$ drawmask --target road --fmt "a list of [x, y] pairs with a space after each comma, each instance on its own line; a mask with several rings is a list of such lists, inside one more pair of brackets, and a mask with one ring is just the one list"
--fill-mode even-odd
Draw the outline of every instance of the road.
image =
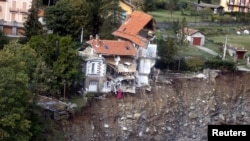
[[197, 47], [199, 49], [204, 51], [210, 54], [215, 56], [219, 56], [220, 55], [216, 52], [208, 48], [201, 46], [194, 46]]

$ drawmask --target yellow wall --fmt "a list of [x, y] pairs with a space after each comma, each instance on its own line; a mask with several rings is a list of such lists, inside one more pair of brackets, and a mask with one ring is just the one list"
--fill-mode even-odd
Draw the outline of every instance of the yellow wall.
[[[242, 0], [234, 0], [233, 8], [232, 12], [238, 12], [241, 10], [239, 8], [241, 7], [239, 6], [241, 1]], [[227, 2], [228, 3], [231, 1], [229, 0], [221, 0], [220, 3], [220, 5], [224, 7], [224, 11], [226, 12], [230, 12]], [[244, 10], [245, 14], [247, 12], [249, 12], [248, 5], [249, 7], [250, 5], [249, 6], [250, 1], [250, 0], [245, 0], [245, 3], [246, 7], [245, 5]]]
[[120, 0], [119, 2], [119, 6], [125, 11], [126, 11], [126, 14], [131, 14], [133, 10], [131, 6], [127, 5], [127, 4]]

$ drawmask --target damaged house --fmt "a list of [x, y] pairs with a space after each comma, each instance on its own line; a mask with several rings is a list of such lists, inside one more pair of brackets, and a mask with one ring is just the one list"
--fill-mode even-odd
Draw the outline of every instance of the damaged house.
[[85, 62], [82, 69], [86, 77], [85, 81], [84, 86], [86, 92], [98, 92], [103, 93], [112, 92], [116, 92], [118, 88], [122, 90], [122, 92], [135, 93], [135, 88], [138, 87], [149, 86], [149, 76], [154, 65], [155, 64], [157, 47], [155, 40], [155, 23], [151, 15], [149, 15], [140, 11], [135, 11], [130, 15], [128, 16], [119, 29], [112, 33], [113, 35], [118, 37], [118, 40], [102, 40], [96, 35], [95, 39], [91, 36], [89, 41], [87, 41], [88, 47], [84, 50], [78, 52], [84, 58]]
[[156, 29], [155, 22], [152, 16], [141, 11], [135, 11], [130, 15], [128, 15], [126, 19], [123, 23], [119, 28], [119, 29], [113, 32], [112, 34], [122, 40], [131, 42], [136, 50], [137, 55], [135, 59], [137, 64], [136, 81], [136, 85], [137, 87], [148, 86], [149, 84], [149, 75], [151, 72], [151, 68], [155, 65], [157, 48], [155, 30]]
[[135, 59], [136, 53], [135, 49], [130, 42], [126, 41], [107, 40], [103, 40], [99, 39], [98, 34], [95, 39], [91, 38], [87, 43], [90, 45], [83, 51], [78, 53], [82, 56], [88, 57], [84, 60], [86, 61], [86, 66], [84, 67], [85, 71], [85, 90], [88, 92], [99, 92], [104, 93], [114, 91], [112, 92], [116, 92], [117, 88], [119, 88], [124, 92], [135, 93], [135, 80], [136, 66]]

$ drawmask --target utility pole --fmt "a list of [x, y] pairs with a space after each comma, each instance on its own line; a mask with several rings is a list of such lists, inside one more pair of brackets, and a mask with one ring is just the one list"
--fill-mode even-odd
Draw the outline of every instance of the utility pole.
[[227, 34], [226, 37], [224, 47], [223, 58], [221, 59], [225, 60], [225, 57], [227, 48], [228, 36]]
[[83, 29], [82, 27], [81, 33], [81, 37], [80, 41], [82, 44], [83, 40]]
[[66, 99], [65, 100], [66, 95], [66, 81], [64, 79], [64, 102]]

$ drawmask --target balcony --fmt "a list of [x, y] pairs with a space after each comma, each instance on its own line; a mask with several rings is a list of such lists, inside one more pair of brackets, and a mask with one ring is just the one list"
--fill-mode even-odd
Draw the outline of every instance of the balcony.
[[9, 8], [10, 12], [18, 12], [20, 10], [17, 8], [10, 8], [12, 7]]
[[19, 9], [20, 13], [26, 13], [24, 14], [28, 13], [28, 10], [27, 9]]

